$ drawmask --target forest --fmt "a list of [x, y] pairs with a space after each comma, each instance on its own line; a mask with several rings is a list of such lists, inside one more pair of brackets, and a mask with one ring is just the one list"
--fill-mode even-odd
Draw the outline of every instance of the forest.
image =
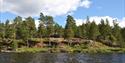
[[[24, 48], [31, 48], [34, 46], [30, 46], [30, 45], [32, 41], [32, 45], [34, 41], [39, 42], [46, 38], [47, 41], [47, 38], [51, 38], [52, 36], [56, 37], [65, 39], [63, 40], [67, 40], [76, 39], [73, 41], [78, 40], [89, 40], [101, 43], [106, 45], [110, 47], [125, 48], [125, 27], [121, 28], [118, 23], [117, 20], [113, 20], [113, 26], [111, 26], [109, 25], [109, 21], [110, 20], [106, 19], [107, 20], [101, 19], [100, 24], [96, 24], [95, 22], [97, 21], [93, 20], [91, 23], [89, 20], [89, 16], [87, 16], [86, 21], [87, 19], [86, 23], [82, 23], [82, 25], [78, 26], [77, 26], [74, 18], [70, 15], [68, 15], [66, 19], [66, 23], [64, 27], [55, 22], [52, 16], [45, 15], [42, 13], [40, 13], [39, 19], [38, 17], [39, 23], [38, 28], [36, 28], [35, 21], [36, 20], [32, 17], [30, 17], [30, 16], [24, 19], [20, 16], [14, 17], [16, 18], [11, 21], [7, 19], [5, 23], [1, 22], [0, 23], [0, 48], [1, 52], [3, 50], [15, 49], [20, 48], [26, 47]], [[23, 44], [23, 47], [22, 47], [19, 45], [22, 44]], [[83, 46], [87, 46], [85, 45], [80, 45]], [[50, 42], [49, 39], [48, 42]], [[54, 47], [49, 47], [52, 48]], [[72, 45], [71, 47], [73, 47]], [[76, 45], [75, 47], [77, 47]]]

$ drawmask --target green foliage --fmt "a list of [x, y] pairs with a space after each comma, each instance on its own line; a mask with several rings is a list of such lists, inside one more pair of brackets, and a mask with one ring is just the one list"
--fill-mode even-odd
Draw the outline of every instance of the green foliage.
[[123, 40], [123, 47], [125, 47], [125, 26], [123, 29], [122, 27], [121, 33]]
[[40, 19], [40, 23], [38, 29], [38, 34], [40, 34], [40, 37], [45, 36], [49, 36], [53, 34], [54, 34], [54, 24], [53, 17], [51, 16], [44, 16], [42, 12], [40, 15], [39, 21]]
[[72, 16], [68, 15], [67, 18], [65, 27], [65, 31], [64, 32], [65, 38], [71, 38], [76, 37], [74, 36], [78, 33], [75, 31], [77, 31], [76, 27], [77, 29], [74, 18]]
[[81, 34], [83, 38], [86, 38], [87, 33], [85, 24], [83, 23], [80, 28], [81, 28]]
[[42, 12], [40, 15], [39, 21], [40, 19], [38, 29], [38, 36], [42, 38], [42, 36], [46, 36], [47, 33], [46, 32], [47, 28], [46, 30], [45, 21], [45, 17]]
[[15, 28], [12, 27], [14, 27], [13, 24], [9, 24], [11, 25], [6, 26], [5, 33], [5, 38], [9, 38], [13, 39], [15, 36]]
[[24, 22], [23, 20], [22, 25], [19, 29], [20, 33], [19, 31], [20, 37], [21, 39], [26, 40], [30, 37], [29, 31], [30, 32], [26, 24], [27, 24], [25, 20]]
[[82, 30], [81, 26], [78, 26], [77, 28], [77, 32], [75, 37], [83, 38], [81, 37], [83, 37], [82, 34]]
[[120, 45], [122, 48], [124, 45], [123, 39], [121, 33], [121, 28], [118, 26], [117, 21], [113, 21], [114, 27], [112, 31], [112, 33], [116, 39], [116, 43]]
[[51, 16], [46, 16], [45, 19], [46, 17], [46, 22], [47, 34], [49, 36], [53, 34], [54, 34], [54, 24], [53, 17]]
[[[86, 21], [86, 23], [82, 23], [82, 25], [78, 26], [77, 27], [75, 21], [73, 17], [69, 15], [67, 16], [66, 23], [65, 27], [63, 27], [60, 25], [54, 22], [54, 20], [52, 16], [49, 16], [45, 15], [44, 17], [43, 13], [41, 13], [39, 19], [39, 24], [38, 28], [36, 28], [35, 21], [35, 19], [31, 17], [30, 16], [26, 18], [23, 20], [22, 21], [22, 17], [19, 16], [15, 17], [15, 19], [11, 21], [7, 20], [5, 23], [1, 23], [0, 21], [0, 38], [2, 43], [2, 39], [11, 39], [15, 42], [13, 42], [13, 46], [11, 47], [16, 48], [17, 48], [17, 42], [15, 40], [21, 39], [19, 40], [29, 41], [27, 40], [33, 38], [37, 38], [41, 39], [37, 41], [42, 41], [42, 37], [43, 38], [47, 38], [43, 40], [44, 42], [44, 40], [48, 41], [50, 40], [48, 40], [51, 35], [56, 35], [56, 34], [60, 36], [61, 37], [68, 39], [73, 38], [83, 38], [89, 40], [89, 39], [95, 41], [96, 41], [98, 35], [99, 36], [104, 37], [104, 38], [100, 40], [110, 42], [112, 42], [109, 44], [113, 45], [111, 44], [115, 45], [114, 44], [119, 46], [120, 47], [125, 47], [125, 28], [121, 28], [116, 21], [117, 20], [113, 21], [114, 25], [113, 27], [109, 25], [109, 23], [108, 19], [105, 20], [101, 19], [101, 23], [98, 25], [94, 22], [96, 21], [90, 22], [88, 15]], [[81, 48], [78, 50], [81, 50], [87, 47], [85, 45], [81, 46], [81, 45], [79, 46], [74, 47], [77, 48]], [[69, 46], [69, 50], [72, 51], [73, 51], [74, 48], [70, 47]], [[93, 50], [91, 51], [96, 51], [96, 52], [99, 50]], [[25, 44], [27, 44], [26, 42]], [[105, 49], [104, 51], [106, 51]]]
[[0, 23], [0, 38], [4, 38], [5, 34], [5, 28], [4, 23]]
[[29, 17], [25, 19], [27, 30], [29, 32], [30, 38], [34, 37], [36, 31], [35, 20], [31, 17]]
[[91, 23], [88, 16], [87, 17], [87, 18], [85, 26], [86, 34], [86, 38], [89, 39], [89, 37], [90, 31], [89, 33], [90, 29]]
[[13, 40], [12, 45], [13, 50], [15, 50], [15, 52], [18, 47], [18, 41], [17, 40]]
[[17, 52], [29, 52], [33, 53], [40, 52], [48, 52], [48, 48], [19, 48], [18, 47]]
[[38, 35], [39, 37], [46, 36], [46, 29], [43, 23], [41, 21], [38, 28]]
[[102, 18], [101, 20], [101, 24], [99, 24], [99, 31], [104, 38], [105, 40], [107, 36], [111, 34], [112, 31], [110, 26], [109, 23], [108, 19], [106, 19], [106, 24]]
[[95, 22], [94, 20], [91, 24], [89, 32], [89, 39], [96, 40], [96, 38], [100, 33], [98, 27]]
[[64, 31], [63, 27], [56, 23], [55, 22], [54, 29], [54, 34], [57, 34], [61, 37], [63, 37], [64, 32], [62, 31]]
[[114, 35], [110, 34], [111, 35], [107, 38], [113, 42], [112, 44], [115, 45], [117, 45], [116, 41], [117, 39]]

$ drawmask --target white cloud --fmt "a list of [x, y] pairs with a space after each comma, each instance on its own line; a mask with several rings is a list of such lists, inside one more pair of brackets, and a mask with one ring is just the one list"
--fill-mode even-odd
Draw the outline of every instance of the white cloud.
[[0, 9], [3, 9], [1, 10], [0, 11], [1, 12], [5, 12], [7, 11], [18, 15], [25, 16], [30, 16], [28, 15], [32, 16], [36, 16], [39, 15], [40, 12], [42, 12], [47, 15], [51, 15], [55, 16], [67, 14], [71, 12], [71, 13], [76, 10], [77, 10], [78, 7], [89, 8], [91, 4], [91, 1], [87, 0], [0, 0], [0, 5], [3, 7], [0, 7]]
[[82, 25], [82, 23], [86, 22], [82, 19], [75, 19], [76, 23], [77, 26]]
[[[107, 18], [109, 21], [110, 26], [113, 26], [113, 20], [117, 19], [120, 27], [123, 27], [121, 28], [125, 27], [125, 17], [124, 17], [121, 19], [115, 18], [108, 16], [95, 16], [91, 17], [88, 18], [90, 18], [90, 22], [93, 22], [91, 21], [95, 20], [96, 24], [99, 24], [101, 20], [102, 19], [106, 20]], [[83, 24], [81, 23], [86, 23], [86, 19], [75, 19], [77, 27], [78, 26]], [[35, 20], [36, 28], [38, 28], [39, 24], [39, 20]], [[66, 23], [65, 22], [65, 24], [66, 24]]]
[[3, 4], [3, 0], [0, 0], [0, 11], [2, 11]]
[[125, 27], [125, 18], [124, 16], [122, 20], [121, 21], [120, 19], [119, 26], [124, 27]]
[[36, 29], [37, 27], [38, 29], [39, 24], [39, 20], [35, 20]]
[[85, 1], [82, 1], [80, 6], [82, 6], [86, 8], [89, 8], [91, 3], [93, 3], [88, 0], [83, 0]]
[[[125, 27], [125, 17], [123, 17], [123, 19], [114, 18], [109, 16], [92, 16], [94, 17], [89, 17], [91, 23], [93, 20], [97, 23], [95, 24], [99, 24], [101, 20], [102, 19], [106, 20], [107, 18], [109, 21], [110, 26], [113, 26], [113, 20], [117, 19], [120, 27]], [[76, 20], [76, 25], [78, 26], [83, 24], [81, 23], [86, 23], [86, 19], [74, 19]]]

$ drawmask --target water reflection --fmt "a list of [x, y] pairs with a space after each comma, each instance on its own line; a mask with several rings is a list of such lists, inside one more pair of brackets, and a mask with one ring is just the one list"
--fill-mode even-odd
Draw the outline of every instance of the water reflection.
[[125, 54], [75, 54], [59, 53], [54, 53], [56, 54], [52, 53], [0, 53], [0, 63], [125, 63]]

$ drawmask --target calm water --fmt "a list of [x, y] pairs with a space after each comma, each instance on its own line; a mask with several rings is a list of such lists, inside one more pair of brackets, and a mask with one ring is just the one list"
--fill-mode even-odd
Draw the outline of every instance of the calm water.
[[125, 63], [125, 54], [76, 54], [60, 53], [55, 53], [57, 54], [51, 53], [0, 53], [0, 63]]

